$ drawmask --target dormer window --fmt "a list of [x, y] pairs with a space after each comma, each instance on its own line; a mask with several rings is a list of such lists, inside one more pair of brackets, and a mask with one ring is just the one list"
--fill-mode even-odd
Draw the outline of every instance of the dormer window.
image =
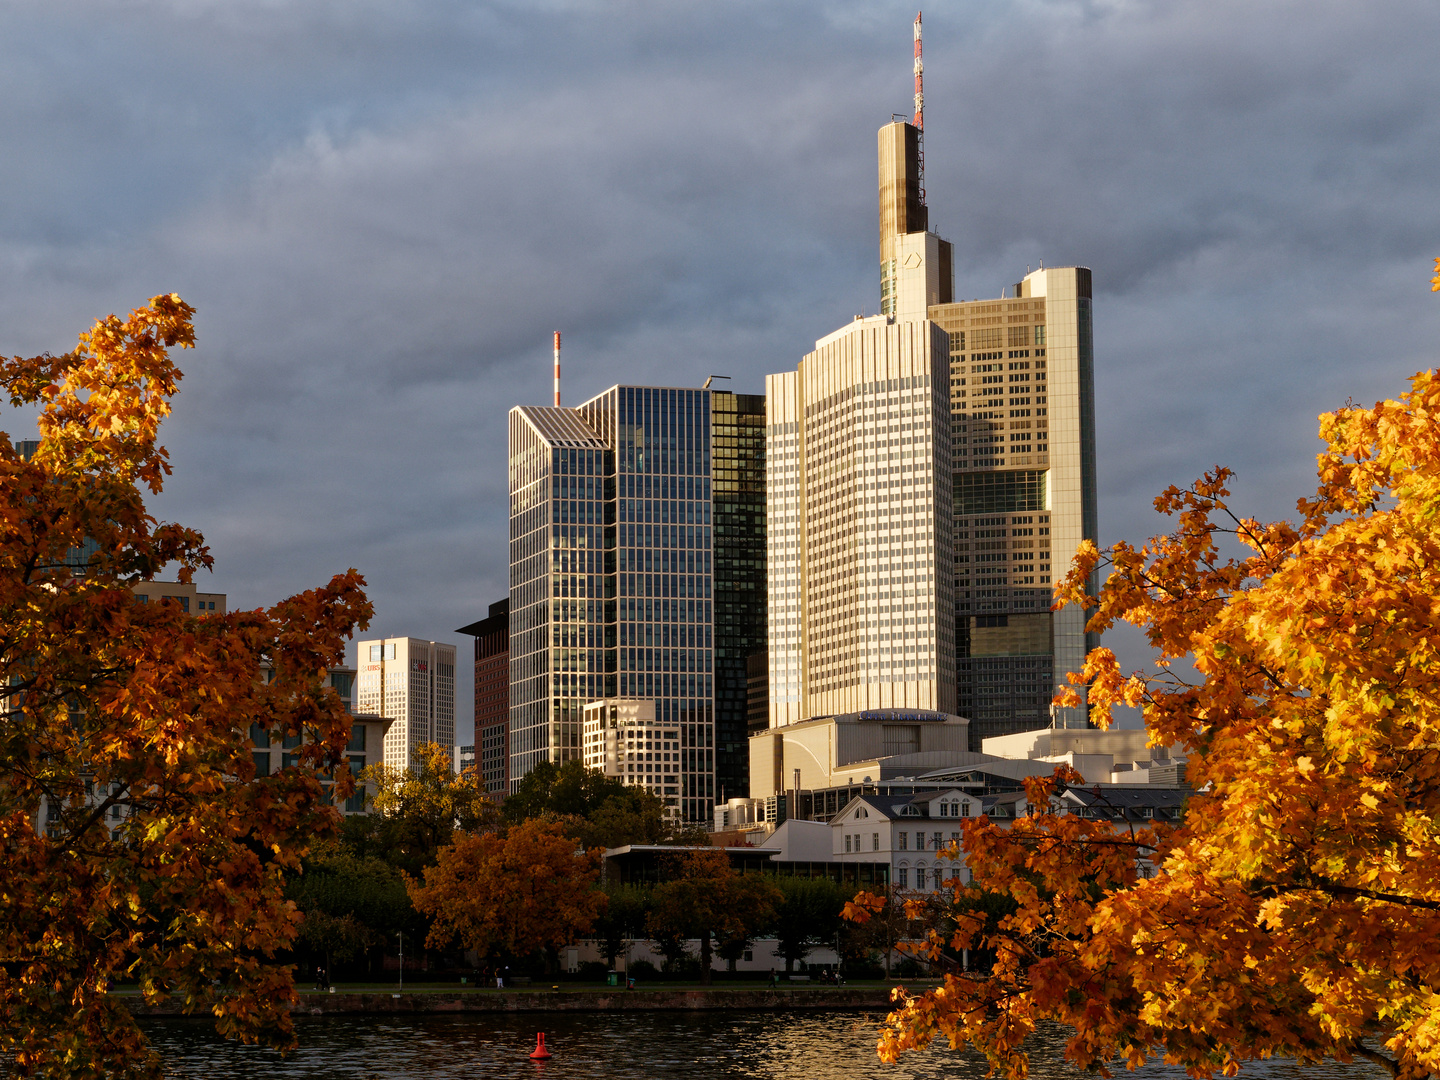
[[948, 804], [942, 801], [939, 805], [939, 816], [944, 817], [948, 816]]

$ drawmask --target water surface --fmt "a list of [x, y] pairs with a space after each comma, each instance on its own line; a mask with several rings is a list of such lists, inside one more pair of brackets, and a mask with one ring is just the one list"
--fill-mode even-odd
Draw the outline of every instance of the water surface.
[[[741, 1080], [919, 1080], [985, 1077], [986, 1062], [974, 1052], [953, 1052], [941, 1045], [906, 1055], [893, 1067], [879, 1062], [874, 1051], [879, 1013], [630, 1012], [610, 1014], [472, 1014], [326, 1017], [298, 1020], [301, 1048], [290, 1056], [221, 1041], [206, 1020], [147, 1021], [145, 1028], [172, 1076], [208, 1080], [234, 1077], [249, 1080], [460, 1080], [608, 1080], [623, 1077]], [[1366, 1063], [1305, 1068], [1281, 1060], [1247, 1066], [1241, 1076], [1277, 1080], [1388, 1080], [1385, 1073]], [[1083, 1075], [1062, 1061], [1063, 1034], [1054, 1028], [1031, 1049], [1031, 1077], [1035, 1080], [1075, 1080]], [[528, 1060], [538, 1029], [544, 1029], [554, 1058], [542, 1065]], [[1184, 1071], [1154, 1064], [1136, 1074], [1148, 1080], [1176, 1080]]]

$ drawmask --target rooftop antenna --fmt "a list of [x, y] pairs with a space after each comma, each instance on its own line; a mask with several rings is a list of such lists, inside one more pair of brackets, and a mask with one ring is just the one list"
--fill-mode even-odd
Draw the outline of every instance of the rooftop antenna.
[[560, 388], [561, 370], [560, 354], [561, 350], [561, 333], [557, 329], [554, 333], [554, 406], [557, 408], [561, 407], [561, 392]]
[[917, 143], [919, 202], [921, 206], [927, 205], [924, 180], [923, 75], [922, 30], [922, 13], [918, 11], [914, 24], [914, 114], [913, 125], [917, 130]]
[[710, 390], [712, 380], [717, 378], [729, 380], [732, 377], [713, 374], [708, 376], [701, 389]]

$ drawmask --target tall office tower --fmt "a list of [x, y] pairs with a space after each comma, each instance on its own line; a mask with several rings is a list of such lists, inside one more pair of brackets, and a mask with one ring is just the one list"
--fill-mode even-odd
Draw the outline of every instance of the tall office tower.
[[415, 762], [415, 754], [423, 743], [437, 743], [450, 753], [454, 745], [455, 646], [406, 637], [360, 642], [358, 646], [357, 712], [375, 714], [393, 721], [384, 738], [384, 764], [393, 768], [410, 768]]
[[509, 760], [509, 597], [490, 605], [487, 617], [461, 628], [457, 632], [474, 636], [474, 756], [488, 792], [503, 793], [508, 790]]
[[[954, 434], [958, 682], [959, 710], [969, 717], [972, 750], [986, 737], [1042, 727], [1050, 722], [1050, 701], [1067, 672], [1080, 670], [1086, 651], [1099, 643], [1084, 631], [1085, 612], [1072, 608], [1050, 613], [1053, 582], [1067, 571], [1081, 540], [1097, 538], [1097, 509], [1090, 271], [1082, 266], [1036, 270], [1015, 286], [1009, 298], [931, 306], [929, 315], [949, 333]], [[1061, 726], [1084, 726], [1085, 709], [1060, 710], [1054, 721]]]
[[[738, 487], [719, 501], [739, 526], [753, 503], [753, 439], [737, 432], [752, 427], [757, 403], [737, 397], [718, 410], [710, 390], [616, 386], [577, 408], [517, 406], [510, 415], [511, 571], [511, 787], [539, 762], [583, 759], [583, 706], [593, 702], [653, 702], [660, 744], [646, 748], [647, 784], [687, 820], [708, 820], [716, 791], [716, 646], [722, 635], [734, 635], [739, 652], [753, 636], [742, 618], [717, 634], [715, 555], [732, 541], [715, 535], [712, 471], [720, 462]], [[738, 604], [755, 592], [746, 576], [756, 558], [721, 551], [731, 576], [727, 603]], [[721, 417], [734, 445], [712, 446], [712, 409]], [[735, 722], [744, 731], [743, 651], [738, 660], [742, 683]], [[753, 553], [761, 540], [735, 537]]]
[[765, 396], [710, 391], [711, 412], [714, 586], [715, 779], [719, 801], [749, 795], [748, 713], [749, 685], [748, 659], [766, 646], [765, 501]]
[[769, 589], [770, 721], [773, 728], [824, 716], [897, 708], [952, 713], [955, 708], [955, 666], [948, 338], [927, 316], [928, 305], [950, 301], [950, 245], [929, 231], [919, 183], [918, 134], [910, 124], [893, 123], [879, 131], [883, 315], [858, 319], [818, 341], [796, 370], [767, 377], [767, 464]]

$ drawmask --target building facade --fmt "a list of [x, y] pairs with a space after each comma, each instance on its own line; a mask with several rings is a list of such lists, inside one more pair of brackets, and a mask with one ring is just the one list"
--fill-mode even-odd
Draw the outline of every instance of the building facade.
[[415, 765], [418, 750], [424, 743], [437, 743], [453, 756], [456, 649], [451, 645], [407, 637], [359, 642], [356, 687], [356, 710], [393, 720], [384, 737], [383, 760], [388, 767], [404, 769]]
[[766, 647], [766, 470], [765, 465], [766, 397], [711, 390], [712, 487], [714, 543], [714, 609], [715, 763], [717, 796], [721, 799], [749, 794], [749, 658]]
[[928, 305], [951, 300], [949, 244], [926, 230], [926, 211], [918, 196], [915, 130], [906, 124], [890, 124], [879, 132], [883, 315], [858, 319], [820, 340], [795, 371], [767, 377], [767, 466], [769, 586], [770, 723], [773, 728], [827, 715], [896, 708], [955, 712], [955, 631], [949, 347], [945, 332], [927, 316]]
[[483, 778], [487, 792], [502, 794], [508, 791], [509, 769], [509, 597], [489, 605], [488, 617], [461, 628], [456, 632], [474, 636], [474, 756]]
[[[1082, 541], [1098, 536], [1090, 272], [1082, 266], [1036, 270], [1015, 286], [1009, 298], [931, 306], [929, 316], [945, 330], [949, 343], [954, 476], [956, 626], [958, 710], [971, 718], [972, 748], [978, 749], [983, 738], [1045, 726], [1051, 719], [1050, 701], [1068, 672], [1080, 670], [1086, 651], [1099, 643], [1084, 631], [1085, 612], [1074, 608], [1050, 612], [1053, 583], [1065, 574]], [[1057, 710], [1056, 722], [1065, 725], [1086, 723], [1083, 709]]]
[[[958, 302], [953, 297], [953, 248], [933, 232], [924, 199], [919, 132], [908, 123], [890, 123], [878, 133], [881, 316], [858, 319], [820, 341], [796, 370], [768, 378], [769, 722], [774, 727], [879, 707], [928, 709], [967, 716], [971, 751], [986, 737], [1051, 723], [1050, 699], [1098, 642], [1084, 632], [1084, 611], [1049, 611], [1053, 587], [1084, 540], [1097, 538], [1091, 274], [1083, 266], [1036, 270], [998, 300]], [[1055, 712], [1060, 725], [1084, 725], [1084, 707]]]
[[[599, 699], [637, 699], [651, 702], [675, 769], [658, 790], [673, 811], [689, 820], [707, 820], [717, 789], [717, 642], [726, 643], [721, 672], [738, 671], [737, 697], [724, 699], [726, 730], [738, 730], [740, 765], [727, 761], [727, 777], [744, 771], [745, 662], [763, 614], [737, 611], [717, 630], [716, 556], [725, 569], [725, 604], [754, 603], [762, 540], [744, 526], [756, 511], [755, 427], [764, 405], [748, 397], [699, 389], [616, 386], [578, 407], [516, 407], [510, 415], [511, 570], [511, 787], [540, 761], [583, 760], [583, 708]], [[726, 512], [726, 533], [715, 533], [717, 505]], [[717, 478], [728, 486], [717, 500]]]

